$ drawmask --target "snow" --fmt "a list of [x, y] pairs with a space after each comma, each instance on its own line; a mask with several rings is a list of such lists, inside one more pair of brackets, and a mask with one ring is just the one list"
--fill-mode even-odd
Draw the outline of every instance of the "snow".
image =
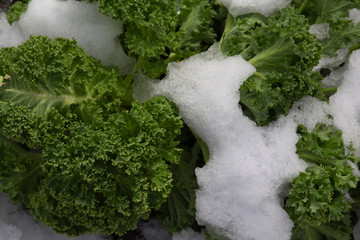
[[[266, 128], [256, 127], [255, 123], [243, 115], [238, 105], [239, 97], [238, 91], [240, 84], [250, 76], [255, 70], [253, 66], [243, 60], [241, 56], [225, 57], [219, 51], [217, 46], [213, 46], [209, 51], [192, 57], [180, 63], [173, 63], [168, 66], [168, 76], [160, 82], [153, 81], [151, 86], [144, 77], [137, 79], [135, 94], [144, 98], [144, 89], [152, 88], [152, 95], [164, 95], [176, 103], [184, 120], [208, 145], [210, 152], [210, 158], [205, 167], [195, 170], [200, 188], [197, 192], [196, 206], [198, 222], [207, 226], [210, 231], [227, 237], [231, 239], [270, 239], [289, 240], [293, 224], [286, 212], [282, 209], [280, 196], [284, 196], [287, 188], [286, 184], [301, 171], [306, 168], [306, 164], [296, 156], [295, 147], [298, 137], [296, 133], [297, 121], [279, 121], [279, 124]], [[300, 114], [293, 118], [302, 119], [304, 115]], [[146, 87], [140, 86], [145, 81]], [[327, 116], [323, 112], [322, 117]]]
[[337, 93], [330, 98], [331, 114], [334, 118], [334, 122], [337, 127], [343, 132], [343, 139], [346, 144], [350, 144], [351, 141], [356, 149], [360, 149], [360, 124], [359, 120], [360, 114], [360, 97], [358, 93], [360, 92], [360, 51], [358, 50], [353, 52], [346, 67], [346, 69], [343, 75], [343, 79], [337, 91]]
[[19, 45], [20, 43], [24, 41], [24, 37], [23, 36], [22, 31], [16, 23], [11, 26], [10, 26], [5, 17], [5, 13], [0, 12], [0, 48], [6, 47], [10, 47]]
[[321, 40], [325, 39], [329, 37], [329, 24], [327, 23], [322, 23], [318, 24], [314, 24], [310, 26], [309, 32], [315, 35], [316, 35], [317, 39]]
[[322, 84], [323, 87], [326, 88], [338, 87], [343, 79], [344, 71], [345, 73], [346, 67], [344, 66], [342, 67], [337, 68], [334, 70], [327, 76], [323, 79]]
[[353, 10], [352, 8], [349, 12], [349, 19], [353, 20], [353, 23], [356, 24], [360, 22], [360, 10], [355, 8]]
[[326, 55], [322, 55], [318, 65], [314, 67], [313, 71], [319, 71], [319, 70], [324, 68], [328, 68], [332, 70], [336, 69], [338, 67], [343, 63], [344, 63], [347, 58], [349, 53], [349, 49], [347, 48], [343, 48], [345, 49], [340, 49], [337, 51], [337, 55], [334, 57], [330, 57]]
[[[333, 70], [340, 66], [343, 62], [344, 63], [348, 56], [349, 52], [349, 46], [348, 47], [343, 49], [338, 50], [337, 55], [334, 57], [330, 57], [326, 55], [322, 55], [319, 64], [312, 70], [316, 71], [319, 71], [320, 69], [327, 68]], [[316, 35], [319, 40], [321, 40], [326, 39], [329, 35], [329, 24], [327, 23], [321, 23], [319, 24], [315, 24], [310, 26], [310, 32]], [[360, 10], [359, 10], [355, 8], [349, 11], [349, 17], [348, 19], [353, 21], [354, 25], [360, 22]]]
[[[176, 103], [184, 120], [208, 145], [210, 152], [210, 159], [204, 167], [195, 170], [200, 188], [197, 192], [196, 206], [198, 223], [205, 225], [211, 233], [236, 240], [289, 240], [293, 224], [282, 207], [283, 198], [286, 196], [290, 180], [307, 166], [296, 154], [295, 145], [298, 139], [296, 132], [297, 124], [304, 124], [310, 132], [319, 122], [334, 125], [343, 132], [343, 140], [348, 147], [352, 140], [355, 148], [360, 148], [360, 124], [358, 120], [360, 115], [360, 96], [356, 93], [360, 92], [360, 51], [354, 52], [345, 68], [332, 77], [342, 79], [337, 93], [331, 97], [329, 103], [320, 101], [311, 97], [306, 97], [295, 103], [288, 116], [283, 116], [267, 127], [256, 127], [254, 123], [244, 116], [238, 106], [239, 96], [238, 91], [240, 84], [254, 72], [254, 68], [239, 56], [227, 57], [220, 54], [216, 45], [207, 52], [199, 54], [179, 63], [173, 63], [168, 66], [168, 76], [161, 81], [150, 80], [143, 76], [137, 78], [135, 84], [135, 97], [142, 101], [151, 96], [164, 95]], [[329, 118], [329, 113], [334, 118]]]
[[[49, 227], [46, 226], [36, 221], [28, 211], [24, 210], [21, 205], [16, 205], [10, 202], [5, 194], [0, 193], [0, 240], [66, 240], [70, 239], [65, 235], [62, 235], [57, 233]], [[73, 240], [104, 240], [109, 238], [102, 235], [85, 235], [80, 237], [70, 238]]]
[[122, 73], [128, 73], [132, 68], [135, 60], [126, 56], [117, 37], [122, 31], [122, 23], [118, 21], [106, 17], [100, 13], [97, 4], [90, 4], [86, 2], [81, 2], [73, 0], [64, 1], [56, 0], [32, 0], [29, 4], [28, 9], [21, 17], [18, 23], [14, 23], [12, 27], [5, 21], [4, 14], [0, 15], [0, 47], [11, 46], [15, 46], [28, 39], [30, 35], [41, 35], [48, 36], [52, 38], [62, 37], [70, 39], [76, 39], [79, 46], [83, 47], [86, 53], [101, 60], [104, 65], [117, 65]]
[[185, 229], [180, 232], [181, 233], [174, 234], [172, 240], [205, 240], [204, 234], [193, 231], [190, 227], [189, 229]]
[[[105, 65], [117, 65], [123, 73], [128, 72], [132, 67], [134, 60], [126, 56], [116, 36], [122, 32], [122, 23], [105, 17], [99, 13], [97, 5], [89, 4], [85, 2], [79, 2], [72, 0], [67, 1], [51, 0], [44, 1], [38, 0], [32, 0], [27, 11], [18, 22], [14, 23], [10, 26], [5, 18], [5, 13], [0, 13], [0, 48], [16, 46], [28, 39], [30, 35], [45, 35], [54, 38], [58, 37], [73, 38], [77, 40], [79, 46], [82, 46], [88, 54], [100, 59]], [[12, 205], [3, 194], [0, 197], [0, 240], [62, 240], [69, 239], [64, 235], [60, 235], [56, 233], [50, 228], [34, 220], [30, 214], [18, 205]], [[87, 235], [82, 237], [71, 239], [78, 240], [96, 240], [105, 239], [101, 235]]]
[[286, 6], [290, 4], [291, 0], [255, 0], [257, 1], [251, 0], [220, 0], [227, 8], [229, 11], [234, 17], [250, 13], [259, 13], [265, 16], [268, 16]]
[[165, 227], [161, 226], [157, 220], [153, 218], [151, 218], [147, 221], [141, 221], [138, 225], [138, 229], [141, 233], [144, 238], [144, 240], [152, 240], [156, 239], [163, 240], [205, 240], [205, 238], [203, 234], [202, 233], [196, 232], [190, 228], [188, 229], [183, 229], [181, 232], [172, 234], [171, 236], [168, 232], [167, 234]]
[[[210, 232], [235, 240], [289, 240], [293, 224], [282, 207], [284, 195], [286, 196], [290, 180], [307, 167], [306, 163], [297, 157], [295, 147], [298, 137], [296, 130], [297, 124], [304, 124], [310, 131], [319, 122], [333, 124], [343, 132], [343, 138], [346, 145], [352, 142], [355, 148], [360, 149], [360, 73], [360, 51], [355, 51], [345, 66], [331, 73], [324, 82], [325, 86], [339, 86], [338, 92], [331, 97], [329, 103], [319, 101], [311, 97], [306, 97], [295, 103], [288, 115], [282, 117], [267, 127], [258, 127], [244, 115], [238, 105], [239, 97], [238, 87], [256, 70], [240, 56], [226, 57], [221, 54], [215, 44], [209, 51], [199, 54], [179, 63], [171, 63], [168, 67], [168, 75], [161, 81], [151, 80], [141, 75], [137, 76], [135, 84], [134, 95], [138, 100], [143, 101], [151, 96], [164, 95], [175, 102], [183, 119], [208, 145], [210, 152], [210, 159], [204, 167], [196, 170], [199, 186], [196, 202], [198, 223], [206, 226]], [[131, 68], [133, 60], [126, 57], [116, 37], [121, 31], [121, 23], [105, 17], [98, 13], [97, 6], [71, 0], [67, 1], [49, 0], [32, 0], [28, 10], [19, 21], [11, 26], [5, 21], [4, 14], [0, 14], [0, 47], [15, 46], [24, 41], [32, 34], [39, 34], [57, 37], [75, 38], [87, 53], [101, 59], [106, 64], [119, 63], [119, 67], [125, 72]], [[11, 204], [4, 195], [0, 195], [0, 240], [59, 240], [68, 238], [35, 221], [21, 206]], [[261, 0], [257, 1], [245, 0], [221, 0], [234, 16], [254, 12], [268, 15], [289, 4], [289, 0]], [[150, 221], [140, 227], [148, 239], [171, 239], [169, 235], [155, 222]], [[315, 71], [325, 68], [335, 69], [347, 58], [348, 50], [343, 48], [335, 58], [323, 57]], [[173, 240], [203, 239], [202, 235], [187, 229], [172, 237]], [[320, 37], [325, 36], [324, 26], [313, 26], [311, 31]], [[93, 240], [104, 239], [101, 235], [88, 235], [75, 240]], [[350, 10], [350, 18], [358, 22], [358, 10]], [[360, 227], [353, 230], [358, 232]]]
[[167, 233], [165, 228], [159, 224], [159, 222], [155, 219], [151, 218], [147, 221], [140, 221], [140, 223], [138, 225], [138, 229], [142, 234], [144, 238], [144, 240], [152, 240], [156, 239], [165, 240], [170, 240], [172, 239], [171, 235]]

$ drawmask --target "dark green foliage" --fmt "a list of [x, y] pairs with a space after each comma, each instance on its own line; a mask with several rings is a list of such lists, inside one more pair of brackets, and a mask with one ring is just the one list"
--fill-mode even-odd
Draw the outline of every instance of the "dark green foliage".
[[[5, 48], [0, 50], [0, 75], [5, 76], [0, 88], [0, 130], [1, 134], [0, 159], [0, 168], [0, 189], [9, 194], [12, 200], [24, 203], [37, 219], [50, 226], [58, 232], [74, 236], [91, 232], [123, 235], [128, 230], [135, 229], [138, 219], [148, 217], [152, 209], [158, 209], [166, 200], [172, 188], [172, 175], [168, 164], [178, 164], [182, 151], [177, 148], [178, 142], [174, 140], [180, 133], [182, 122], [176, 114], [174, 106], [162, 97], [153, 98], [142, 104], [134, 101], [130, 105], [123, 101], [128, 90], [116, 68], [104, 67], [96, 60], [86, 55], [82, 49], [76, 46], [76, 42], [64, 39], [52, 40], [48, 37], [34, 37], [16, 48]], [[38, 153], [32, 153], [32, 149], [40, 149]], [[26, 188], [27, 184], [32, 184], [30, 188]]]
[[10, 199], [19, 202], [28, 203], [29, 199], [28, 194], [36, 191], [40, 180], [42, 177], [40, 173], [39, 175], [40, 165], [43, 160], [43, 157], [41, 153], [31, 152], [18, 144], [6, 139], [0, 132], [0, 180], [0, 190], [9, 195]]
[[324, 124], [317, 124], [315, 128], [312, 132], [308, 132], [306, 128], [302, 125], [298, 125], [297, 133], [301, 136], [296, 145], [297, 153], [299, 157], [307, 162], [307, 163], [325, 166], [335, 166], [339, 164], [339, 162], [343, 162], [346, 160], [356, 160], [350, 155], [345, 154], [345, 148], [342, 139], [342, 134], [340, 130], [335, 129], [331, 126], [327, 126]]
[[[165, 76], [168, 63], [183, 60], [206, 50], [216, 41], [220, 41], [220, 51], [229, 56], [240, 55], [256, 68], [256, 73], [240, 86], [240, 104], [245, 114], [262, 126], [287, 114], [293, 103], [307, 94], [324, 99], [320, 87], [322, 76], [311, 71], [318, 64], [321, 54], [335, 56], [338, 50], [354, 44], [360, 36], [360, 24], [355, 25], [347, 18], [349, 9], [359, 7], [359, 0], [292, 0], [292, 7], [287, 7], [267, 18], [259, 14], [249, 14], [233, 18], [222, 4], [214, 0], [129, 0], [90, 0], [86, 2], [98, 2], [102, 14], [123, 21], [123, 32], [119, 37], [127, 54], [137, 59], [135, 70], [127, 76], [121, 76], [116, 68], [103, 66], [77, 46], [75, 41], [35, 37], [15, 48], [0, 49], [0, 191], [7, 193], [12, 201], [25, 204], [37, 219], [59, 232], [74, 236], [89, 233], [121, 235], [135, 228], [139, 219], [147, 219], [152, 211], [171, 234], [189, 227], [199, 230], [195, 217], [195, 191], [198, 187], [194, 168], [201, 167], [209, 156], [205, 143], [193, 137], [191, 131], [179, 137], [182, 124], [173, 105], [162, 97], [153, 98], [142, 104], [133, 101], [131, 88], [134, 75], [141, 71], [153, 79]], [[296, 146], [299, 157], [309, 163], [309, 167], [292, 180], [285, 208], [295, 223], [291, 240], [349, 240], [354, 223], [353, 210], [360, 207], [358, 177], [354, 175], [348, 161], [357, 161], [351, 154], [346, 153], [340, 131], [320, 123], [311, 133], [299, 125], [298, 132], [301, 136]], [[329, 38], [319, 41], [309, 33], [309, 24], [328, 23], [330, 27]], [[13, 5], [6, 17], [10, 24], [19, 20], [31, 0], [24, 0]], [[205, 231], [205, 239], [216, 239]]]
[[339, 49], [345, 48], [355, 43], [360, 36], [360, 24], [355, 25], [352, 21], [348, 19], [350, 10], [354, 8], [360, 8], [359, 2], [355, 0], [293, 0], [292, 4], [298, 8], [300, 13], [306, 16], [309, 20], [309, 24], [329, 23], [329, 37], [321, 41], [323, 48], [323, 54], [327, 55], [331, 57], [336, 56]]
[[26, 11], [28, 7], [28, 3], [32, 0], [21, 0], [23, 1], [18, 1], [13, 4], [9, 9], [6, 14], [6, 18], [9, 24], [11, 25], [15, 22], [18, 21], [23, 13], [26, 12]]
[[356, 187], [358, 179], [352, 172], [352, 167], [345, 164], [339, 164], [333, 167], [329, 166], [314, 166], [307, 168], [305, 173], [301, 173], [291, 181], [292, 185], [286, 205], [286, 209], [292, 219], [302, 227], [313, 226], [317, 226], [334, 221], [339, 221], [346, 216], [351, 208], [351, 203], [347, 201], [344, 192]]
[[218, 239], [217, 239], [211, 235], [207, 232], [204, 232], [205, 240], [220, 240]]
[[195, 206], [195, 197], [196, 199], [195, 191], [198, 187], [198, 186], [195, 174], [195, 168], [205, 165], [200, 146], [188, 128], [183, 128], [182, 133], [179, 139], [181, 147], [183, 151], [181, 160], [178, 165], [171, 165], [170, 169], [173, 175], [173, 188], [167, 200], [160, 209], [157, 214], [157, 218], [163, 226], [165, 226], [168, 232], [171, 233], [179, 232], [183, 229], [191, 227], [196, 229], [200, 229], [196, 222], [195, 215], [196, 211]]
[[327, 126], [323, 124], [318, 124], [312, 132], [308, 132], [303, 126], [299, 125], [298, 132], [301, 136], [296, 146], [299, 157], [309, 163], [310, 165], [305, 172], [301, 172], [298, 176], [291, 180], [291, 187], [288, 198], [286, 200], [285, 208], [289, 215], [295, 224], [293, 231], [292, 240], [313, 240], [317, 239], [334, 240], [343, 240], [350, 239], [354, 222], [351, 219], [351, 212], [355, 206], [353, 201], [349, 199], [346, 193], [351, 189], [356, 188], [359, 178], [353, 174], [353, 169], [347, 162], [355, 159], [351, 155], [345, 154], [345, 150], [341, 132], [335, 129], [331, 126]]
[[306, 18], [298, 13], [294, 8], [287, 7], [267, 18], [257, 14], [244, 15], [234, 19], [229, 14], [223, 36], [220, 43], [220, 48], [226, 55], [235, 55], [239, 54], [256, 68], [256, 72], [241, 85], [240, 90], [240, 103], [245, 114], [255, 121], [260, 126], [265, 125], [282, 115], [286, 115], [294, 102], [307, 95], [316, 95], [321, 98], [323, 96], [318, 92], [322, 78], [320, 74], [312, 72], [313, 67], [318, 64], [321, 54], [321, 47], [320, 43], [316, 41], [315, 36], [309, 33], [309, 26]]
[[[82, 49], [76, 46], [76, 42], [58, 38], [55, 43], [48, 37], [32, 37], [27, 41], [16, 48], [6, 48], [0, 49], [0, 75], [5, 77], [4, 85], [0, 90], [1, 100], [11, 99], [10, 103], [19, 106], [25, 105], [31, 108], [33, 113], [42, 116], [53, 107], [64, 113], [69, 109], [76, 113], [78, 119], [88, 123], [96, 123], [97, 118], [102, 119], [103, 116], [116, 111], [125, 93], [126, 89], [122, 82], [122, 78], [119, 74], [117, 69], [112, 67], [103, 67], [100, 62], [91, 57], [87, 56]], [[129, 106], [120, 106], [124, 108]]]
[[137, 57], [137, 69], [142, 69], [143, 72], [152, 78], [158, 78], [166, 73], [167, 62], [182, 60], [205, 50], [215, 42], [215, 33], [211, 26], [214, 15], [213, 4], [211, 0], [183, 0], [179, 1], [165, 0], [148, 1], [144, 0], [138, 1], [116, 0], [98, 0], [100, 4], [100, 11], [106, 15], [111, 16], [122, 21], [124, 26], [124, 31], [121, 37], [123, 45], [128, 55]]
[[349, 240], [353, 238], [351, 238], [352, 228], [348, 226], [350, 226], [348, 215], [346, 218], [343, 218], [342, 221], [334, 223], [329, 223], [325, 224], [315, 227], [308, 226], [303, 228], [297, 225], [293, 228], [291, 240], [345, 240]]

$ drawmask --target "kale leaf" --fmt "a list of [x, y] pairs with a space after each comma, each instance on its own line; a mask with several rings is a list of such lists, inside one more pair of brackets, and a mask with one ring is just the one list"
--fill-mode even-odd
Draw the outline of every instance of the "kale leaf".
[[360, 177], [354, 175], [352, 167], [347, 162], [357, 160], [349, 153], [345, 153], [345, 148], [342, 139], [341, 131], [337, 130], [332, 126], [328, 126], [324, 124], [318, 124], [312, 132], [308, 132], [304, 126], [299, 125], [298, 132], [301, 136], [297, 144], [297, 153], [301, 159], [305, 160], [309, 165], [305, 172], [301, 172], [298, 176], [291, 180], [291, 186], [288, 197], [286, 200], [285, 208], [295, 225], [292, 231], [292, 236], [291, 240], [313, 240], [317, 239], [332, 240], [343, 240], [350, 239], [354, 222], [352, 218], [352, 213], [357, 207], [355, 203], [348, 195], [349, 190], [356, 188]]
[[240, 90], [240, 101], [244, 114], [251, 118], [260, 126], [267, 125], [268, 123], [277, 119], [282, 115], [286, 115], [294, 102], [307, 95], [313, 95], [323, 99], [323, 94], [319, 91], [322, 78], [319, 73], [313, 73], [312, 70], [318, 63], [320, 58], [322, 49], [320, 43], [316, 40], [315, 36], [309, 33], [309, 26], [306, 18], [298, 13], [297, 10], [291, 7], [287, 7], [267, 18], [257, 14], [251, 14], [233, 18], [229, 13], [223, 36], [220, 42], [220, 48], [223, 53], [230, 56], [239, 54], [256, 68], [256, 72], [241, 85]]
[[139, 218], [147, 219], [152, 209], [158, 209], [166, 200], [172, 188], [172, 174], [168, 165], [179, 163], [181, 155], [176, 139], [183, 124], [173, 104], [163, 97], [152, 98], [142, 104], [128, 98], [127, 92], [132, 91], [116, 67], [105, 67], [97, 60], [85, 54], [75, 41], [60, 38], [53, 40], [47, 37], [38, 36], [31, 38], [19, 46], [0, 49], [0, 74], [3, 78], [0, 90], [0, 131], [1, 135], [0, 156], [0, 189], [9, 195], [13, 201], [24, 203], [36, 219], [50, 226], [58, 232], [73, 236], [89, 233], [124, 234], [127, 230], [135, 229]]

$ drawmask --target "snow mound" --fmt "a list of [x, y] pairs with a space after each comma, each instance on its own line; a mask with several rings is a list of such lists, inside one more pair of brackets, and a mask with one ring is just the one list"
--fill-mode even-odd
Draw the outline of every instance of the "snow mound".
[[[19, 26], [27, 40], [30, 35], [42, 35], [54, 38], [60, 37], [72, 39], [76, 39], [79, 46], [83, 47], [86, 53], [101, 60], [104, 65], [117, 65], [123, 73], [128, 73], [131, 69], [135, 61], [124, 53], [117, 36], [122, 32], [122, 23], [106, 17], [102, 15], [99, 11], [97, 4], [90, 4], [86, 2], [81, 2], [73, 0], [64, 1], [56, 0], [32, 0], [29, 4], [27, 11], [21, 17], [18, 23], [14, 23], [13, 34], [17, 32]], [[2, 41], [0, 36], [0, 47]]]
[[349, 12], [349, 19], [351, 19], [352, 20], [354, 24], [356, 24], [360, 22], [360, 10], [355, 8], [353, 10], [352, 8]]
[[142, 234], [144, 238], [144, 240], [152, 240], [156, 239], [167, 240], [171, 240], [172, 238], [170, 234], [166, 232], [166, 231], [165, 227], [161, 226], [159, 222], [156, 219], [152, 218], [147, 221], [140, 221], [138, 225], [138, 229]]
[[[35, 220], [29, 212], [23, 209], [22, 205], [15, 205], [9, 201], [6, 195], [0, 192], [0, 240], [66, 240], [70, 239], [66, 235], [62, 235], [57, 233], [49, 227], [42, 224]], [[102, 235], [83, 235], [85, 236], [70, 238], [73, 240], [103, 240], [108, 239]]]
[[6, 14], [0, 12], [0, 48], [7, 47], [17, 46], [18, 45], [24, 41], [24, 37], [21, 29], [16, 22], [15, 24], [14, 22], [13, 26], [9, 25], [9, 24], [5, 18]]
[[346, 144], [350, 144], [351, 141], [356, 149], [360, 149], [360, 94], [359, 96], [360, 88], [360, 50], [356, 50], [358, 51], [353, 52], [346, 67], [346, 69], [343, 75], [343, 79], [337, 91], [337, 93], [330, 98], [331, 114], [334, 118], [334, 122], [337, 127], [343, 132], [343, 139]]
[[290, 180], [307, 167], [306, 163], [298, 158], [295, 146], [298, 140], [296, 129], [299, 124], [303, 124], [310, 131], [319, 123], [331, 124], [343, 132], [343, 139], [346, 146], [352, 144], [356, 149], [360, 149], [360, 67], [360, 50], [353, 52], [347, 64], [332, 76], [331, 82], [337, 78], [341, 80], [337, 93], [330, 97], [329, 103], [320, 101], [312, 97], [305, 97], [295, 103], [287, 116], [283, 116], [266, 127], [258, 127], [244, 115], [238, 105], [240, 84], [254, 72], [254, 68], [239, 56], [224, 57], [215, 46], [207, 52], [196, 55], [183, 62], [169, 65], [167, 77], [161, 81], [151, 81], [142, 76], [136, 79], [135, 96], [144, 99], [150, 96], [164, 95], [176, 103], [184, 120], [208, 145], [210, 152], [210, 159], [204, 167], [195, 170], [200, 188], [197, 192], [196, 206], [198, 223], [206, 226], [211, 233], [236, 240], [289, 240], [293, 224], [282, 207], [289, 185]]
[[328, 68], [332, 70], [336, 69], [338, 67], [343, 63], [345, 62], [347, 58], [349, 53], [349, 49], [347, 48], [343, 48], [345, 49], [340, 49], [337, 51], [337, 55], [334, 57], [330, 57], [326, 55], [322, 55], [318, 65], [314, 67], [313, 71], [318, 71], [324, 68]]
[[314, 24], [310, 26], [309, 32], [312, 34], [316, 35], [317, 39], [321, 40], [325, 39], [329, 37], [329, 30], [330, 28], [328, 23], [321, 23], [319, 24]]
[[268, 16], [286, 6], [290, 4], [291, 0], [255, 0], [257, 1], [251, 0], [220, 0], [227, 8], [232, 15], [236, 17], [237, 16], [246, 14], [251, 13], [259, 13], [265, 16]]
[[205, 240], [205, 238], [203, 234], [202, 233], [198, 233], [194, 231], [190, 228], [189, 229], [185, 229], [183, 230], [179, 233], [174, 234], [172, 240]]
[[[208, 145], [210, 152], [210, 159], [204, 167], [195, 170], [200, 188], [197, 192], [196, 206], [197, 212], [197, 219], [200, 224], [206, 225], [211, 232], [236, 240], [251, 239], [262, 240], [269, 239], [286, 240], [290, 239], [293, 224], [281, 204], [287, 188], [286, 184], [302, 170], [306, 169], [306, 164], [297, 157], [295, 146], [297, 141], [296, 128], [298, 123], [294, 120], [290, 121], [284, 121], [280, 124], [265, 128], [259, 128], [253, 122], [243, 115], [238, 105], [239, 99], [239, 86], [244, 81], [255, 71], [254, 67], [239, 56], [225, 57], [219, 51], [215, 45], [209, 51], [194, 56], [180, 63], [173, 63], [168, 66], [168, 76], [162, 80], [149, 83], [149, 79], [137, 78], [135, 94], [145, 98], [144, 89], [152, 89], [151, 95], [163, 95], [175, 102], [183, 119]], [[298, 122], [306, 118], [301, 114], [297, 114]], [[308, 99], [307, 105], [313, 105], [314, 99]], [[322, 113], [322, 117], [327, 115]]]

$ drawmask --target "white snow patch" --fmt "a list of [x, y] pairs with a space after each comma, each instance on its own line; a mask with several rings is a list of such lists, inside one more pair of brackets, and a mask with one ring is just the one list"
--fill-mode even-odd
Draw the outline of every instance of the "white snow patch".
[[[295, 147], [298, 137], [296, 133], [297, 123], [307, 117], [295, 113], [293, 118], [299, 120], [283, 121], [279, 119], [279, 123], [267, 128], [256, 127], [255, 123], [243, 115], [238, 105], [239, 97], [238, 86], [256, 70], [240, 56], [226, 57], [221, 54], [216, 45], [207, 52], [196, 55], [180, 63], [173, 63], [168, 66], [168, 76], [161, 81], [145, 82], [146, 87], [141, 87], [141, 83], [149, 79], [137, 78], [135, 93], [139, 96], [145, 97], [144, 90], [152, 84], [152, 95], [164, 95], [176, 103], [184, 120], [208, 145], [210, 152], [210, 159], [204, 167], [195, 170], [200, 188], [197, 192], [196, 206], [198, 222], [207, 226], [210, 231], [223, 235], [230, 239], [243, 240], [247, 239], [266, 240], [270, 239], [285, 240], [290, 239], [293, 224], [286, 212], [282, 209], [280, 196], [286, 195], [287, 183], [301, 171], [305, 169], [307, 165], [297, 157]], [[308, 99], [303, 110], [318, 103], [313, 99]], [[325, 118], [326, 114], [323, 111], [321, 116]]]
[[255, 0], [257, 1], [251, 0], [220, 0], [227, 8], [232, 15], [236, 17], [237, 16], [246, 14], [251, 13], [259, 13], [265, 16], [268, 16], [277, 11], [290, 4], [291, 0]]
[[353, 23], [356, 24], [360, 22], [360, 10], [355, 8], [353, 10], [352, 8], [349, 12], [349, 19], [353, 20]]
[[[332, 70], [333, 70], [341, 65], [348, 57], [349, 51], [349, 47], [351, 47], [352, 46], [348, 46], [348, 47], [343, 49], [339, 49], [336, 56], [334, 57], [330, 57], [326, 55], [322, 55], [319, 63], [313, 70], [313, 71], [317, 71], [323, 68], [328, 68]], [[328, 37], [329, 26], [326, 22], [321, 24], [315, 24], [310, 27], [310, 32], [316, 35], [318, 39], [322, 40]], [[352, 20], [354, 24], [356, 24], [360, 22], [360, 10], [355, 8], [349, 11], [349, 17], [348, 19]], [[327, 31], [327, 35], [325, 34]]]
[[318, 24], [314, 24], [310, 26], [309, 32], [312, 34], [316, 35], [317, 39], [321, 40], [325, 39], [329, 37], [329, 24], [327, 23], [322, 23]]
[[[330, 98], [330, 104], [307, 97], [295, 103], [288, 116], [284, 116], [269, 126], [260, 128], [242, 114], [241, 110], [238, 106], [239, 96], [238, 90], [241, 83], [256, 70], [239, 56], [224, 57], [215, 46], [207, 52], [196, 55], [180, 63], [173, 63], [168, 66], [169, 74], [163, 81], [150, 81], [141, 75], [136, 78], [135, 96], [142, 101], [150, 96], [164, 95], [176, 103], [184, 120], [207, 144], [211, 153], [209, 162], [202, 168], [196, 171], [200, 188], [197, 192], [196, 206], [198, 223], [206, 225], [210, 230], [232, 239], [241, 240], [290, 240], [292, 223], [282, 206], [281, 200], [285, 193], [290, 180], [307, 167], [295, 153], [295, 145], [298, 139], [296, 128], [298, 124], [303, 124], [310, 130], [319, 122], [332, 123], [343, 132], [343, 138], [346, 144], [353, 142], [355, 148], [360, 149], [360, 55], [360, 51], [354, 52], [345, 68], [345, 72], [334, 78], [342, 79], [338, 92]], [[51, 37], [58, 37], [57, 32], [61, 32], [63, 37], [76, 38], [79, 43], [84, 41], [84, 46], [88, 45], [103, 61], [116, 62], [116, 46], [106, 51], [106, 46], [115, 41], [116, 34], [120, 33], [121, 23], [117, 22], [109, 29], [114, 35], [105, 41], [105, 36], [110, 34], [101, 31], [102, 25], [93, 19], [98, 19], [96, 6], [73, 1], [39, 0], [32, 0], [28, 11], [21, 19], [18, 25], [9, 26], [4, 20], [4, 16], [0, 16], [0, 47], [16, 45], [22, 40], [22, 26], [25, 35], [34, 34], [52, 35], [52, 30], [57, 29]], [[51, 229], [40, 224], [19, 206], [8, 202], [4, 195], [0, 195], [0, 240], [21, 240], [25, 239], [47, 240], [68, 239], [64, 236], [55, 234]], [[223, 1], [233, 15], [238, 15], [255, 11], [267, 15], [271, 13], [269, 6], [279, 10], [290, 1]], [[334, 58], [328, 59], [324, 56], [318, 68], [335, 68], [346, 59], [348, 52], [345, 48]], [[79, 239], [102, 239], [97, 236], [87, 236]], [[94, 40], [87, 42], [88, 36], [95, 36]], [[96, 28], [87, 27], [88, 20]], [[75, 27], [77, 31], [71, 32], [70, 27]], [[329, 113], [334, 119], [326, 118]], [[102, 24], [107, 25], [108, 18]]]
[[18, 240], [20, 239], [22, 235], [22, 231], [13, 225], [5, 223], [4, 221], [0, 220], [0, 240]]
[[138, 229], [142, 234], [145, 240], [152, 240], [156, 239], [167, 240], [171, 240], [171, 235], [167, 233], [165, 228], [159, 224], [159, 222], [155, 219], [150, 219], [147, 221], [140, 221], [140, 223], [138, 225]]
[[324, 68], [328, 68], [332, 70], [338, 67], [343, 63], [345, 62], [347, 58], [349, 53], [349, 49], [347, 48], [343, 48], [345, 49], [340, 49], [337, 51], [337, 55], [334, 57], [330, 57], [326, 55], [322, 55], [318, 65], [314, 67], [313, 71], [319, 71], [319, 70]]
[[338, 88], [337, 93], [330, 98], [331, 112], [334, 118], [334, 122], [337, 127], [343, 132], [343, 139], [345, 144], [349, 144], [352, 140], [355, 149], [360, 149], [360, 94], [359, 96], [360, 88], [360, 51], [358, 50], [353, 52], [346, 67], [347, 68], [343, 76], [343, 80]]
[[19, 27], [17, 23], [13, 23], [12, 27], [7, 21], [5, 17], [5, 13], [0, 12], [0, 48], [7, 47], [17, 46], [18, 45], [24, 41], [24, 37], [22, 31]]
[[[161, 81], [150, 81], [143, 76], [137, 78], [135, 92], [140, 99], [158, 95], [164, 95], [176, 103], [184, 120], [208, 145], [210, 152], [210, 159], [204, 167], [196, 170], [199, 186], [196, 199], [197, 219], [200, 224], [206, 225], [211, 232], [236, 240], [289, 240], [293, 224], [282, 207], [282, 198], [286, 195], [290, 180], [308, 166], [295, 154], [297, 138], [296, 131], [298, 124], [303, 124], [310, 131], [319, 123], [332, 124], [343, 132], [344, 145], [350, 146], [351, 141], [356, 149], [360, 149], [360, 69], [360, 50], [353, 53], [348, 62], [338, 75], [342, 80], [337, 93], [331, 97], [329, 103], [323, 102], [311, 97], [306, 97], [295, 103], [287, 116], [283, 116], [266, 127], [256, 127], [254, 123], [244, 116], [238, 106], [239, 97], [238, 88], [255, 70], [239, 56], [224, 57], [215, 46], [207, 52], [196, 55], [183, 62], [170, 64], [168, 68], [168, 76]], [[327, 116], [332, 114], [333, 118]]]
[[327, 76], [323, 79], [322, 84], [323, 87], [326, 88], [338, 87], [341, 83], [342, 82], [344, 73], [346, 69], [347, 68], [343, 66], [343, 67], [338, 68], [334, 70]]
[[173, 236], [172, 240], [205, 240], [204, 234], [196, 232], [190, 228], [189, 229], [185, 229], [183, 230], [179, 233], [175, 233]]
[[79, 237], [69, 238], [65, 235], [59, 234], [57, 233], [49, 227], [42, 224], [34, 219], [30, 213], [23, 209], [22, 205], [15, 205], [9, 201], [6, 195], [0, 192], [0, 240], [69, 240], [67, 239], [76, 240], [102, 240], [109, 239], [102, 235], [86, 235]]
[[126, 55], [123, 50], [117, 37], [122, 31], [122, 23], [106, 17], [100, 13], [97, 4], [90, 4], [86, 2], [81, 2], [73, 0], [64, 1], [56, 0], [32, 0], [29, 4], [27, 11], [21, 17], [18, 23], [27, 39], [31, 35], [42, 35], [54, 38], [60, 37], [72, 39], [76, 39], [79, 46], [83, 47], [86, 53], [101, 60], [104, 65], [117, 65], [123, 73], [129, 72], [134, 64], [134, 60]]

